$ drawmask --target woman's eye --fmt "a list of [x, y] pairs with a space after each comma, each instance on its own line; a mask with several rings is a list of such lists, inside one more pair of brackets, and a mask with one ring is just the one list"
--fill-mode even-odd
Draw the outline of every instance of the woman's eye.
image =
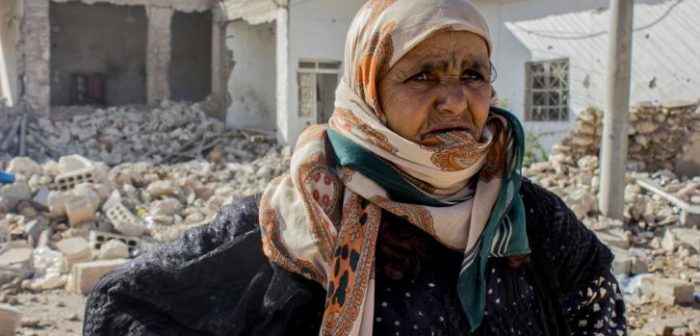
[[430, 80], [430, 74], [427, 72], [421, 72], [417, 74], [416, 74], [409, 78], [409, 81], [426, 81]]
[[485, 80], [484, 76], [479, 73], [480, 72], [473, 71], [469, 70], [471, 71], [465, 71], [462, 76], [463, 81], [464, 80], [473, 81], [483, 81]]

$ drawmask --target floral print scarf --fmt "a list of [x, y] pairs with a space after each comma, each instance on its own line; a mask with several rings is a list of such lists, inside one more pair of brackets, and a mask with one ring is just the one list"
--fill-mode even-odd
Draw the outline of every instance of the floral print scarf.
[[433, 146], [420, 145], [403, 138], [390, 130], [378, 105], [377, 84], [382, 75], [412, 48], [436, 32], [448, 30], [473, 32], [483, 37], [491, 48], [485, 21], [467, 0], [372, 0], [362, 7], [352, 22], [346, 43], [345, 74], [336, 92], [336, 107], [329, 124], [309, 127], [299, 137], [288, 174], [277, 178], [268, 185], [261, 200], [260, 215], [264, 253], [273, 262], [285, 269], [320, 283], [328, 291], [320, 335], [369, 335], [373, 332], [375, 252], [382, 211], [389, 212], [418, 227], [449, 248], [464, 251], [457, 292], [472, 330], [478, 327], [484, 312], [485, 292], [485, 267], [488, 256], [509, 256], [529, 253], [522, 201], [519, 195], [524, 136], [521, 125], [511, 113], [492, 107], [481, 138], [475, 139], [465, 132], [451, 132], [441, 135]]

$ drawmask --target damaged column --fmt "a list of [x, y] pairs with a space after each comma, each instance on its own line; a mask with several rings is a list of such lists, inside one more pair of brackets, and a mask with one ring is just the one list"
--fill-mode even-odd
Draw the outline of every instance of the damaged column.
[[24, 59], [24, 81], [25, 89], [24, 98], [28, 104], [29, 109], [35, 114], [41, 116], [48, 116], [50, 99], [50, 77], [49, 73], [50, 41], [49, 0], [27, 0], [25, 4], [24, 24], [22, 28]]
[[147, 90], [148, 104], [155, 105], [164, 100], [169, 99], [170, 95], [169, 72], [169, 68], [171, 57], [171, 23], [174, 9], [161, 7], [147, 7], [148, 20], [147, 51]]

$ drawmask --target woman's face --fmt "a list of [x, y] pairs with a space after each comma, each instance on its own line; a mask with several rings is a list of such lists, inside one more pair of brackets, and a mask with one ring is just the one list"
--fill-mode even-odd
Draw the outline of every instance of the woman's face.
[[455, 130], [465, 130], [479, 141], [488, 115], [491, 98], [490, 65], [487, 44], [480, 36], [472, 33], [460, 31], [436, 33], [418, 45], [400, 59], [380, 81], [378, 90], [381, 108], [386, 118], [388, 127], [397, 134], [414, 142], [426, 145], [435, 144], [435, 136], [443, 132]]

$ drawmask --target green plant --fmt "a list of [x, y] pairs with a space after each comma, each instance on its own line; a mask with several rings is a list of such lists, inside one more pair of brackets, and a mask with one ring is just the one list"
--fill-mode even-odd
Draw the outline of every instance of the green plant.
[[546, 132], [541, 132], [537, 133], [526, 131], [525, 134], [525, 151], [523, 163], [524, 167], [529, 167], [533, 163], [540, 161], [546, 161], [548, 158], [547, 152], [544, 146], [542, 145], [541, 140], [544, 137], [551, 136], [556, 133], [550, 131]]

